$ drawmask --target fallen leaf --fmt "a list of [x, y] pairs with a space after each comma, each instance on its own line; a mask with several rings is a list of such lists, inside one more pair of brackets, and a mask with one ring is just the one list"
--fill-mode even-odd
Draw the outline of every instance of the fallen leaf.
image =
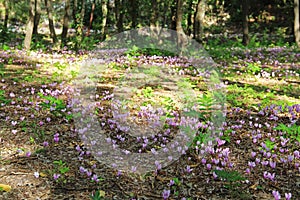
[[10, 192], [11, 190], [11, 186], [10, 185], [0, 184], [0, 190], [7, 191], [5, 192]]

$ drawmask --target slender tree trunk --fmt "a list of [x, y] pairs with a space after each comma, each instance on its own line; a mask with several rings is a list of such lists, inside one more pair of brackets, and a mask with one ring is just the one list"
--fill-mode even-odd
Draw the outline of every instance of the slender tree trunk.
[[206, 8], [206, 0], [199, 0], [197, 4], [196, 10], [194, 18], [194, 36], [195, 40], [200, 41], [202, 40], [203, 32], [203, 26], [205, 14]]
[[77, 29], [78, 20], [76, 16], [77, 14], [78, 1], [76, 0], [72, 0], [72, 9], [73, 7], [72, 12], [72, 16], [75, 29], [76, 27]]
[[[38, 26], [40, 21], [41, 11], [41, 0], [35, 0], [35, 8], [34, 23], [33, 34], [35, 37], [38, 36]], [[37, 39], [36, 37], [35, 40]]]
[[62, 45], [65, 46], [67, 41], [67, 35], [69, 26], [70, 6], [70, 0], [65, 0], [65, 11], [63, 19], [63, 28], [61, 36], [62, 41]]
[[137, 23], [138, 11], [139, 13], [138, 8], [138, 0], [129, 0], [130, 12], [131, 20], [132, 24], [132, 28], [134, 29], [137, 27]]
[[87, 36], [91, 35], [90, 34], [90, 31], [92, 27], [92, 24], [94, 15], [95, 5], [96, 1], [94, 0], [92, 4], [90, 18], [89, 23], [89, 27], [87, 32]]
[[150, 27], [155, 28], [153, 27], [157, 27], [158, 17], [158, 4], [157, 0], [152, 0], [152, 9], [150, 21]]
[[242, 44], [246, 46], [249, 44], [249, 25], [248, 21], [249, 7], [249, 0], [242, 0], [242, 11], [243, 27], [243, 37]]
[[172, 4], [171, 5], [171, 20], [170, 20], [171, 22], [170, 27], [172, 30], [176, 30], [176, 15], [177, 5], [176, 7], [177, 3], [177, 0], [173, 0]]
[[53, 8], [52, 1], [50, 0], [45, 0], [45, 4], [46, 8], [49, 21], [49, 25], [50, 35], [53, 41], [53, 43], [56, 43], [57, 42], [57, 38], [54, 26], [53, 15]]
[[8, 26], [9, 12], [9, 1], [8, 0], [4, 0], [5, 13], [4, 20], [4, 25], [3, 29], [5, 33], [6, 33]]
[[177, 47], [181, 55], [183, 53], [187, 40], [187, 39], [184, 32], [182, 27], [183, 11], [183, 0], [177, 0], [176, 18], [176, 23], [177, 41]]
[[81, 36], [81, 40], [83, 40], [84, 36], [84, 26], [83, 22], [84, 23], [85, 7], [86, 0], [82, 0], [81, 2], [81, 6], [80, 19], [80, 26], [78, 28], [79, 35]]
[[193, 7], [193, 0], [189, 0], [189, 7], [188, 11], [187, 26], [187, 34], [190, 36], [192, 33], [192, 23]]
[[167, 26], [168, 28], [168, 14], [167, 14], [170, 7], [170, 6], [169, 2], [171, 1], [163, 1], [163, 11], [164, 15], [162, 17], [162, 23], [161, 27], [164, 28]]
[[101, 29], [102, 39], [103, 41], [106, 37], [106, 28], [107, 22], [108, 6], [108, 1], [106, 0], [102, 0], [102, 25]]
[[158, 11], [158, 0], [152, 0], [152, 8], [150, 22], [151, 33], [154, 38], [158, 39], [159, 33], [159, 24], [158, 20], [159, 16]]
[[35, 9], [35, 0], [30, 0], [29, 5], [29, 16], [26, 27], [26, 33], [24, 42], [24, 46], [25, 50], [30, 50], [30, 48], [32, 37], [34, 23]]
[[300, 47], [300, 24], [299, 26], [300, 21], [299, 12], [300, 12], [299, 5], [299, 0], [294, 0], [294, 31], [295, 41], [298, 47]]
[[123, 32], [123, 28], [124, 12], [124, 0], [115, 0], [115, 15], [117, 23], [117, 28], [119, 33], [122, 32]]

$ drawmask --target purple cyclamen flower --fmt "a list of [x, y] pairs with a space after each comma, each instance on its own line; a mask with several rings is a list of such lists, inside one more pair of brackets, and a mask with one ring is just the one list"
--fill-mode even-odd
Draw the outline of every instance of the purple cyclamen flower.
[[80, 166], [79, 171], [82, 173], [86, 173], [87, 171], [84, 167]]
[[98, 177], [95, 173], [92, 178], [93, 181], [98, 182], [99, 182], [99, 181]]
[[46, 141], [44, 141], [43, 144], [44, 147], [48, 146], [50, 144]]
[[286, 200], [290, 200], [292, 196], [292, 194], [290, 193], [285, 193], [285, 196]]
[[256, 167], [256, 166], [255, 162], [250, 162], [249, 160], [248, 165], [251, 169], [252, 168]]
[[281, 199], [281, 196], [279, 192], [274, 190], [273, 192], [272, 190], [273, 197], [274, 195], [275, 200], [277, 200]]
[[270, 167], [274, 169], [276, 166], [276, 161], [272, 162], [274, 161], [269, 161], [269, 163]]
[[189, 173], [192, 171], [192, 170], [189, 165], [186, 167], [186, 172]]
[[294, 155], [296, 158], [300, 158], [300, 152], [297, 150], [295, 150], [294, 153]]
[[56, 174], [53, 174], [54, 181], [55, 180], [56, 180], [62, 175], [58, 174], [54, 173]]
[[170, 190], [164, 190], [162, 193], [163, 199], [165, 200], [169, 198], [170, 194]]
[[31, 152], [29, 150], [26, 154], [26, 157], [30, 157], [31, 156]]
[[208, 163], [206, 166], [208, 170], [211, 170], [211, 164]]

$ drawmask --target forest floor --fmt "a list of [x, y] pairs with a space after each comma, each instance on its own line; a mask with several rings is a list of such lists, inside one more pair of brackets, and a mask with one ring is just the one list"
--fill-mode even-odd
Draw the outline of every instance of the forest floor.
[[[32, 52], [29, 56], [21, 50], [11, 49], [0, 50], [0, 183], [11, 187], [1, 186], [0, 199], [91, 199], [91, 195], [98, 191], [98, 199], [269, 199], [281, 195], [282, 199], [291, 195], [293, 200], [300, 196], [300, 155], [299, 151], [300, 135], [300, 103], [299, 99], [300, 89], [300, 51], [291, 47], [241, 49], [236, 51], [230, 50], [231, 57], [215, 59], [226, 89], [226, 118], [217, 137], [218, 144], [206, 147], [201, 151], [200, 142], [211, 127], [207, 121], [199, 121], [193, 143], [180, 158], [161, 168], [158, 164], [155, 171], [140, 175], [127, 171], [121, 171], [98, 161], [85, 145], [74, 122], [75, 115], [72, 111], [73, 104], [71, 100], [76, 92], [71, 82], [77, 74], [80, 63], [92, 55], [87, 52], [78, 55], [70, 51], [55, 53]], [[124, 56], [110, 64], [98, 84], [96, 102], [99, 102], [96, 109], [96, 114], [102, 124], [102, 131], [126, 149], [142, 150], [144, 154], [174, 138], [176, 127], [170, 128], [171, 134], [165, 137], [155, 135], [147, 146], [147, 141], [124, 132], [115, 124], [108, 124], [111, 118], [111, 96], [120, 76], [126, 72], [128, 65], [134, 68], [135, 62], [148, 61], [159, 67], [163, 61], [171, 68], [184, 71], [180, 76], [184, 77], [202, 98], [211, 97], [208, 93], [195, 89], [204, 87], [201, 76], [194, 75], [184, 59], [167, 57], [139, 56]], [[159, 102], [167, 111], [178, 110], [176, 101], [167, 87], [157, 87], [151, 84], [146, 87], [136, 88], [135, 96], [129, 103], [130, 112], [136, 114], [137, 107]], [[211, 99], [206, 101], [198, 100], [204, 104], [211, 104]], [[146, 110], [146, 114], [151, 114], [151, 110]], [[145, 148], [141, 146], [146, 143]]]

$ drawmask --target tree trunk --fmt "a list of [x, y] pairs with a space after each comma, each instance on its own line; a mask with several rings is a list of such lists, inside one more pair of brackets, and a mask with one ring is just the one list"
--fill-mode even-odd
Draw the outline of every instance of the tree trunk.
[[72, 16], [75, 29], [77, 28], [78, 20], [76, 16], [77, 12], [78, 1], [76, 0], [72, 0], [72, 9], [73, 7], [72, 12]]
[[64, 46], [66, 45], [67, 37], [69, 23], [69, 19], [70, 13], [69, 15], [70, 9], [70, 0], [65, 0], [65, 11], [63, 19], [63, 28], [61, 36], [62, 41], [62, 45]]
[[157, 0], [152, 0], [152, 9], [150, 21], [150, 27], [152, 28], [157, 27], [158, 17], [158, 4]]
[[154, 38], [158, 39], [159, 33], [159, 24], [158, 20], [159, 16], [158, 11], [158, 0], [152, 0], [152, 7], [150, 20], [150, 24], [151, 34]]
[[[38, 35], [38, 26], [40, 21], [41, 11], [41, 0], [35, 0], [35, 9], [34, 22], [33, 35], [36, 36]], [[37, 39], [36, 37], [35, 40]]]
[[82, 0], [81, 2], [81, 6], [80, 19], [80, 26], [78, 27], [78, 31], [76, 31], [80, 34], [78, 35], [82, 37], [81, 40], [83, 40], [84, 36], [84, 23], [83, 25], [84, 21], [85, 9], [85, 4], [86, 0]]
[[45, 0], [45, 4], [46, 8], [49, 21], [49, 25], [50, 35], [53, 41], [53, 43], [56, 43], [57, 42], [57, 38], [54, 26], [53, 16], [52, 12], [53, 13], [52, 1], [50, 0]]
[[137, 0], [129, 0], [130, 12], [131, 19], [132, 25], [132, 27], [134, 30], [137, 26], [137, 19], [138, 15], [137, 15], [139, 11], [138, 10], [138, 4]]
[[180, 54], [182, 54], [184, 50], [185, 44], [186, 46], [187, 39], [184, 32], [182, 27], [183, 11], [183, 0], [177, 0], [176, 18], [176, 23], [177, 41], [177, 47]]
[[94, 15], [95, 5], [96, 1], [94, 0], [92, 4], [90, 18], [89, 23], [89, 27], [87, 32], [87, 36], [91, 35], [90, 34], [90, 31], [92, 27], [92, 24]]
[[115, 15], [117, 23], [117, 28], [119, 33], [122, 32], [123, 32], [123, 28], [124, 12], [124, 6], [121, 5], [124, 5], [124, 0], [120, 1], [121, 0], [115, 0]]
[[177, 3], [177, 0], [173, 0], [172, 4], [171, 5], [171, 20], [170, 29], [175, 30], [176, 30], [176, 13], [177, 5], [176, 7]]
[[30, 50], [30, 48], [32, 37], [34, 23], [35, 9], [35, 0], [30, 0], [29, 5], [29, 16], [26, 27], [26, 33], [24, 42], [24, 46], [25, 50]]
[[4, 0], [5, 14], [4, 21], [4, 25], [3, 29], [5, 33], [6, 33], [8, 25], [9, 13], [9, 1], [8, 0]]
[[196, 11], [194, 17], [194, 39], [198, 41], [200, 41], [202, 40], [203, 32], [203, 26], [205, 14], [206, 8], [206, 0], [199, 0], [197, 4]]
[[170, 1], [165, 1], [161, 2], [163, 3], [163, 11], [164, 15], [162, 17], [162, 23], [161, 27], [164, 28], [166, 28], [166, 26], [169, 27], [168, 22], [168, 16], [169, 18], [168, 14], [167, 14], [170, 7]]
[[188, 11], [187, 26], [187, 34], [190, 36], [192, 33], [192, 22], [193, 6], [193, 0], [189, 0], [189, 7]]
[[102, 21], [101, 33], [102, 35], [102, 40], [105, 40], [106, 36], [106, 25], [107, 21], [108, 7], [108, 1], [106, 0], [102, 0], [102, 18], [103, 16]]
[[249, 44], [249, 26], [248, 22], [249, 6], [249, 0], [242, 0], [242, 11], [243, 27], [243, 37], [242, 44], [246, 46]]
[[299, 26], [300, 21], [299, 12], [300, 12], [299, 5], [299, 0], [294, 0], [294, 31], [295, 41], [298, 47], [300, 47], [300, 24]]

